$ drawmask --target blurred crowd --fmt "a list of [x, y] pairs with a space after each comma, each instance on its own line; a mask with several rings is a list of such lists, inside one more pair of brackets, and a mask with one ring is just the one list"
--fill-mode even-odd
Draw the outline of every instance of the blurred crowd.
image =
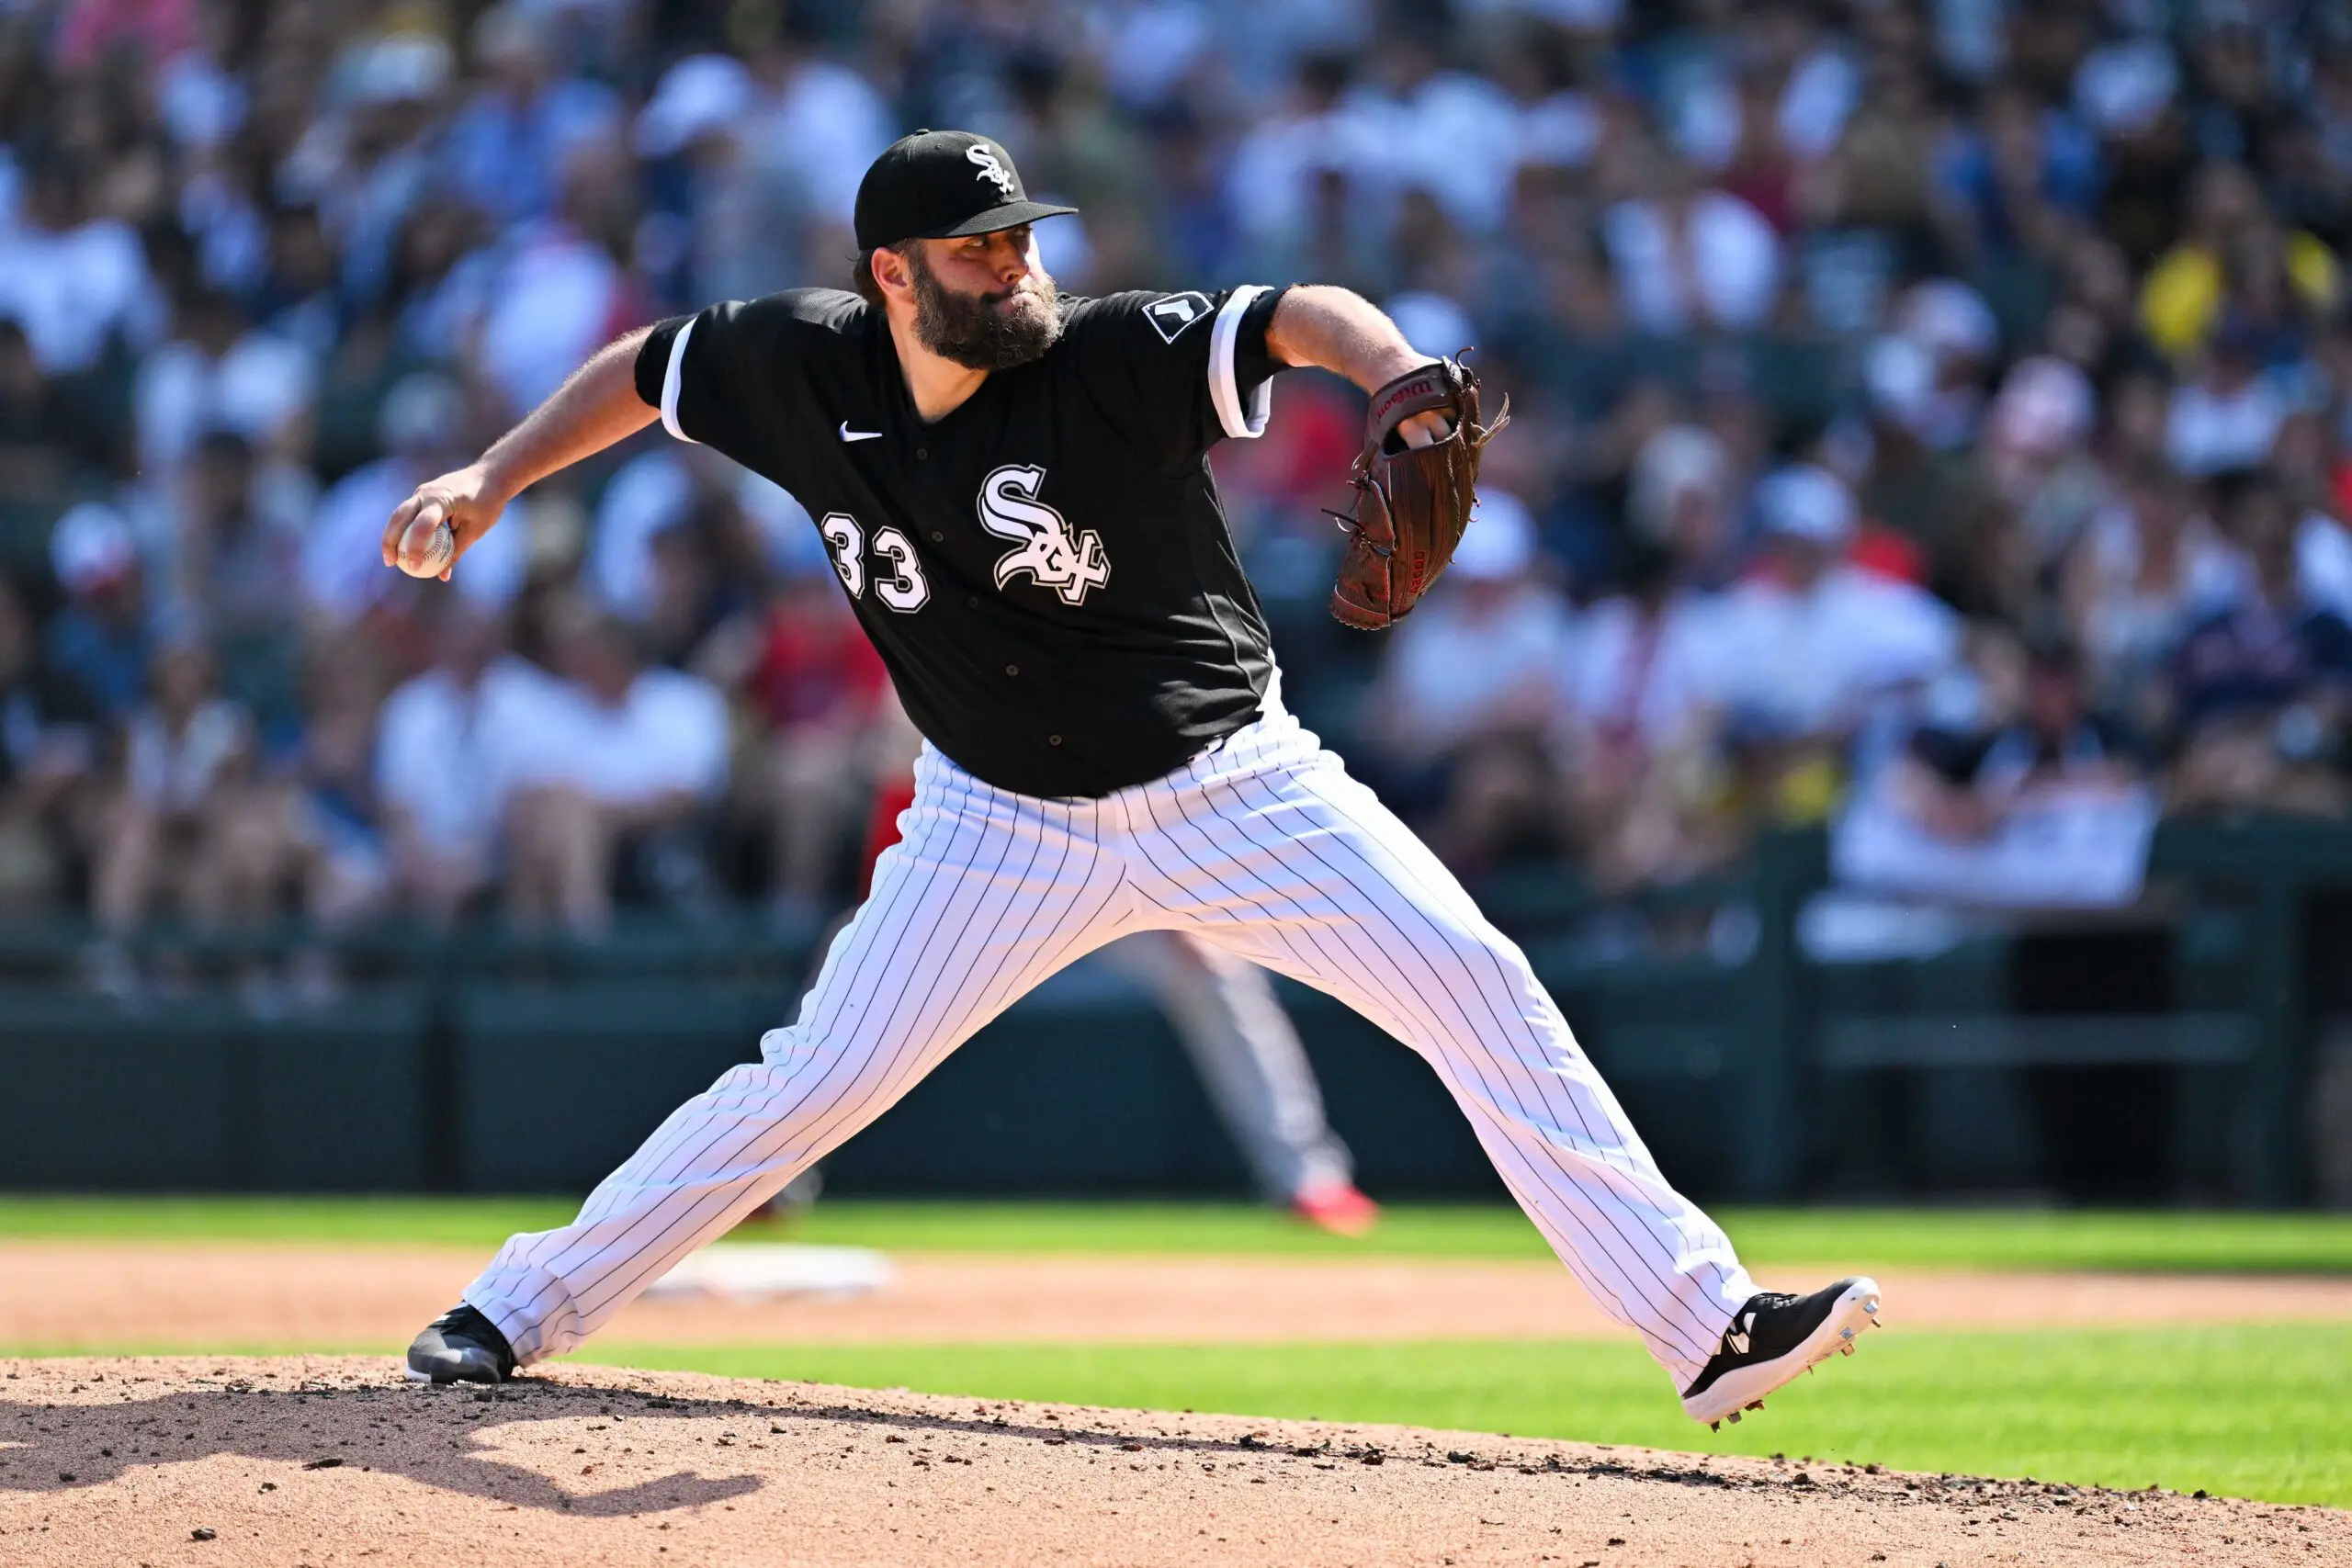
[[[385, 571], [378, 533], [414, 482], [465, 461], [612, 334], [704, 301], [845, 279], [856, 180], [888, 140], [920, 125], [982, 129], [1013, 150], [1032, 191], [1083, 209], [1038, 231], [1066, 292], [1318, 279], [1364, 292], [1431, 353], [1470, 345], [1515, 419], [1488, 452], [1479, 519], [1440, 591], [1394, 635], [1346, 635], [1322, 617], [1361, 396], [1321, 377], [1285, 377], [1271, 434], [1215, 457], [1245, 558], [1269, 603], [1294, 704], [1466, 872], [1549, 858], [1611, 892], [1684, 880], [1727, 862], [1763, 824], [1819, 820], [1853, 789], [1883, 784], [1925, 834], [1981, 837], [2039, 790], [2154, 787], [2171, 810], [2342, 813], [2352, 801], [2352, 9], [2292, 0], [0, 0], [0, 910], [87, 908], [93, 983], [123, 993], [152, 984], [132, 939], [159, 919], [216, 931], [500, 910], [520, 925], [594, 933], [631, 901], [695, 912], [750, 902], [801, 927], [852, 892], [872, 801], [905, 761], [886, 682], [793, 499], [655, 431], [534, 491], [446, 588]], [[332, 988], [331, 942], [252, 978], [257, 993]]]

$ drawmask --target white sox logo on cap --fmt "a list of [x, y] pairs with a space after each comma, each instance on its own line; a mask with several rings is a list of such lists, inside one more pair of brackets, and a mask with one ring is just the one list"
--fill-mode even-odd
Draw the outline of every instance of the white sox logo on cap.
[[1015, 196], [1015, 183], [1013, 175], [1000, 161], [988, 146], [977, 143], [967, 149], [966, 158], [979, 168], [977, 178], [993, 181], [1002, 197], [1009, 200]]

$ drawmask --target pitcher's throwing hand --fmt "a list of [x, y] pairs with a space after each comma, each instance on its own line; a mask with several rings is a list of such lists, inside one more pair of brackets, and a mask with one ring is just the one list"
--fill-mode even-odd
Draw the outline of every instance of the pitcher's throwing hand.
[[424, 483], [393, 512], [382, 536], [383, 563], [416, 577], [435, 577], [447, 581], [458, 558], [496, 522], [511, 496], [494, 491], [482, 464], [478, 464]]

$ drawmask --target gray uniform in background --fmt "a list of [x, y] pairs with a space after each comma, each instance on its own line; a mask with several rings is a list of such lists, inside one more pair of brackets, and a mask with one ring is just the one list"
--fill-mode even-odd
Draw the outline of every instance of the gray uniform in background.
[[1102, 949], [1101, 961], [1146, 987], [1175, 1028], [1216, 1110], [1268, 1201], [1285, 1203], [1314, 1189], [1351, 1184], [1352, 1158], [1325, 1120], [1319, 1088], [1296, 1032], [1261, 968], [1179, 931], [1151, 931], [1128, 936]]
[[[1318, 1085], [1295, 1029], [1275, 995], [1265, 970], [1180, 932], [1155, 931], [1132, 934], [1100, 950], [1093, 959], [1145, 987], [1178, 1033], [1222, 1122], [1243, 1155], [1261, 1195], [1270, 1202], [1288, 1205], [1307, 1192], [1352, 1186], [1352, 1156], [1326, 1121]], [[788, 1184], [777, 1201], [786, 1209], [812, 1205], [823, 1190], [822, 1167], [813, 1167]]]

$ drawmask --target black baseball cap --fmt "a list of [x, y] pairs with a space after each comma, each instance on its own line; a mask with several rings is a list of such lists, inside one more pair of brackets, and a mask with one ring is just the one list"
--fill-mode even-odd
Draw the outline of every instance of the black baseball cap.
[[910, 239], [963, 237], [998, 231], [1047, 217], [1075, 213], [1076, 209], [1029, 200], [1009, 152], [992, 139], [966, 131], [922, 130], [891, 144], [871, 165], [862, 180], [854, 208], [855, 240], [861, 251], [896, 244]]

